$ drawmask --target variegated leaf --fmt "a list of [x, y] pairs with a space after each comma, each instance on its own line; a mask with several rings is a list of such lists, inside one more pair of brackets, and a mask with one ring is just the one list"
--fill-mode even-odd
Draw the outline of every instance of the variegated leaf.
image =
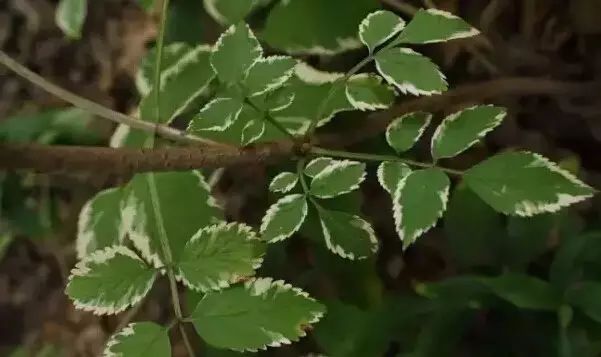
[[276, 89], [283, 85], [294, 73], [294, 68], [297, 64], [296, 60], [291, 57], [285, 56], [273, 56], [257, 60], [249, 70], [243, 83], [247, 90], [249, 97], [258, 96]]
[[364, 111], [371, 111], [379, 109], [386, 109], [393, 103], [395, 96], [394, 90], [387, 85], [382, 83], [381, 77], [375, 75], [363, 74], [359, 74], [351, 77], [347, 82], [345, 88], [345, 92], [348, 100], [354, 108]]
[[377, 47], [395, 36], [405, 27], [405, 21], [395, 14], [389, 11], [379, 10], [368, 15], [361, 23], [359, 27], [359, 36], [362, 42], [369, 48], [370, 52], [374, 52]]
[[138, 322], [131, 323], [111, 337], [107, 344], [103, 354], [104, 357], [140, 357], [144, 356], [167, 357], [171, 357], [171, 345], [167, 328], [152, 322]]
[[388, 143], [393, 149], [399, 153], [405, 152], [413, 147], [415, 143], [419, 140], [430, 123], [432, 116], [430, 113], [418, 112], [410, 113], [398, 118], [391, 122], [386, 131], [386, 139]]
[[216, 98], [211, 101], [196, 115], [192, 119], [188, 127], [188, 131], [195, 133], [202, 133], [202, 131], [223, 131], [230, 127], [239, 117], [243, 109], [243, 104], [238, 98]]
[[399, 43], [408, 43], [421, 44], [447, 41], [455, 39], [471, 37], [479, 34], [479, 31], [460, 18], [446, 11], [435, 9], [420, 9], [414, 16], [402, 33], [398, 40]]
[[281, 241], [291, 236], [300, 229], [308, 213], [308, 206], [305, 196], [300, 194], [294, 194], [283, 197], [270, 207], [263, 218], [260, 229], [262, 238], [270, 243]]
[[215, 44], [211, 58], [211, 63], [220, 81], [227, 83], [237, 83], [243, 79], [248, 71], [261, 57], [263, 52], [260, 44], [249, 26], [244, 23], [233, 25], [224, 32]]
[[343, 258], [353, 260], [357, 259], [359, 260], [367, 258], [373, 255], [378, 249], [378, 241], [374, 231], [370, 223], [358, 216], [344, 212], [328, 210], [320, 207], [318, 210], [323, 233], [326, 244], [329, 250]]
[[360, 184], [364, 181], [366, 173], [365, 171], [366, 165], [359, 162], [347, 160], [331, 161], [331, 164], [325, 168], [314, 177], [311, 183], [310, 192], [312, 195], [320, 198], [330, 198], [350, 192], [358, 189]]
[[269, 190], [273, 192], [277, 192], [286, 193], [292, 190], [297, 185], [298, 181], [298, 175], [294, 173], [290, 172], [282, 172], [273, 178], [269, 186]]
[[398, 162], [386, 161], [380, 164], [377, 170], [377, 177], [380, 184], [390, 195], [394, 195], [398, 186], [405, 177], [409, 175], [413, 171], [406, 164]]

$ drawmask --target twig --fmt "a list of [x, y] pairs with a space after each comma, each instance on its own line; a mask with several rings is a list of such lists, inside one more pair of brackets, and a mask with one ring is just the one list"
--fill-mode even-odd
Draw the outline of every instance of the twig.
[[207, 139], [198, 137], [167, 126], [144, 121], [115, 111], [89, 100], [58, 86], [30, 70], [13, 59], [0, 49], [0, 63], [9, 69], [30, 82], [50, 93], [72, 104], [101, 118], [107, 119], [120, 124], [124, 124], [136, 129], [142, 130], [146, 132], [155, 133], [165, 138], [178, 142], [182, 142], [196, 144], [210, 145], [222, 147], [226, 145]]

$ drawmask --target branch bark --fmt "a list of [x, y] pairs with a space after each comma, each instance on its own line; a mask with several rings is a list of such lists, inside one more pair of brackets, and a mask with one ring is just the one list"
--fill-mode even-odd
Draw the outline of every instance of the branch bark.
[[[31, 170], [39, 172], [66, 172], [81, 171], [105, 173], [112, 173], [118, 175], [154, 171], [177, 171], [204, 168], [214, 168], [248, 164], [273, 164], [301, 152], [301, 146], [288, 140], [242, 148], [211, 146], [168, 147], [153, 149], [118, 149], [103, 147], [49, 146], [34, 144], [0, 144], [0, 170]], [[462, 86], [440, 95], [410, 99], [400, 103], [388, 110], [372, 114], [360, 125], [343, 132], [316, 135], [313, 145], [338, 148], [355, 144], [382, 133], [394, 118], [412, 111], [438, 111], [468, 103], [477, 103], [504, 96], [553, 95], [565, 95], [576, 96], [599, 92], [601, 88], [598, 82], [567, 82], [536, 78], [508, 78], [493, 80]]]

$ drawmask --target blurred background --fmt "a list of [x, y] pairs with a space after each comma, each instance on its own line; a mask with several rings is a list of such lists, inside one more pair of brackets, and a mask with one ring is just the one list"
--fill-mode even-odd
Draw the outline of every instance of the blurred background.
[[[314, 238], [319, 228], [311, 224], [296, 238], [270, 248], [263, 272], [306, 289], [329, 306], [327, 318], [301, 343], [260, 354], [272, 356], [306, 356], [312, 353], [333, 356], [601, 356], [601, 202], [595, 198], [561, 213], [528, 219], [501, 217], [458, 183], [443, 222], [405, 253], [394, 232], [388, 195], [379, 188], [373, 172], [361, 192], [339, 200], [338, 205], [355, 207], [373, 221], [383, 248], [376, 258], [358, 263], [344, 261], [328, 253]], [[511, 88], [487, 102], [507, 106], [510, 114], [502, 126], [488, 137], [487, 141], [449, 164], [463, 169], [504, 148], [520, 148], [542, 153], [595, 187], [601, 187], [601, 88], [595, 84], [601, 75], [601, 0], [452, 0], [409, 1], [397, 0], [322, 0], [329, 3], [321, 16], [297, 20], [321, 27], [322, 34], [338, 31], [356, 31], [357, 22], [345, 28], [339, 19], [359, 8], [393, 10], [407, 19], [418, 7], [437, 7], [457, 14], [484, 32], [480, 37], [422, 48], [447, 74], [451, 89], [499, 78], [527, 77], [533, 90], [527, 95]], [[168, 285], [162, 280], [138, 311], [113, 317], [100, 317], [74, 310], [63, 289], [75, 259], [74, 242], [79, 211], [84, 203], [98, 191], [128, 180], [100, 173], [32, 174], [0, 172], [0, 356], [96, 356], [110, 335], [125, 321], [143, 319], [167, 321], [170, 313]], [[87, 16], [80, 39], [68, 39], [55, 23], [56, 0], [0, 0], [0, 48], [23, 64], [48, 79], [80, 95], [124, 113], [135, 113], [140, 98], [135, 80], [143, 59], [155, 43], [158, 15], [141, 0], [89, 0]], [[0, 142], [107, 146], [114, 127], [42, 91], [0, 66]], [[276, 169], [256, 166], [227, 169], [213, 188], [230, 219], [256, 225], [273, 199], [265, 188]], [[173, 0], [168, 17], [167, 42], [212, 43], [225, 28], [206, 11], [202, 0]], [[352, 50], [330, 56], [300, 55], [306, 62], [324, 70], [345, 71], [367, 54], [361, 50]], [[513, 281], [504, 293], [479, 291], [470, 279], [475, 276], [495, 276], [510, 271], [526, 279]], [[545, 309], [543, 290], [549, 287], [583, 297], [554, 310]], [[278, 1], [264, 1], [263, 6], [248, 19], [255, 29], [263, 29]], [[332, 131], [366, 120], [362, 114], [351, 113], [343, 123], [335, 121], [323, 130]], [[382, 137], [360, 143], [350, 149], [364, 151], [384, 146]], [[438, 117], [479, 101], [465, 98], [436, 113]], [[269, 53], [281, 53], [280, 40], [266, 35]], [[238, 354], [201, 347], [203, 356], [232, 356]], [[186, 355], [177, 336], [173, 336], [174, 356]], [[429, 150], [425, 143], [411, 154], [423, 158]], [[549, 94], [549, 82], [563, 89], [561, 95]], [[294, 35], [301, 31], [286, 28], [269, 30]]]

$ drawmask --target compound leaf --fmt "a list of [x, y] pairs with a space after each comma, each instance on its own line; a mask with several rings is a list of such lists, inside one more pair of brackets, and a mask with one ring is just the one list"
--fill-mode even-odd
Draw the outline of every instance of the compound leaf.
[[389, 124], [386, 131], [386, 139], [389, 146], [399, 153], [404, 152], [412, 148], [422, 135], [430, 123], [432, 116], [430, 113], [420, 112], [413, 112], [415, 113], [410, 113], [396, 119]]
[[433, 63], [430, 59], [408, 48], [391, 48], [379, 52], [375, 57], [377, 70], [388, 82], [396, 86], [401, 92], [405, 94], [409, 93], [415, 95], [427, 95], [439, 94], [447, 89], [448, 87], [444, 74], [441, 73], [437, 65]]
[[211, 57], [211, 63], [220, 81], [227, 83], [237, 83], [245, 77], [248, 70], [261, 58], [263, 52], [259, 42], [248, 25], [244, 23], [233, 25], [222, 34], [215, 45]]
[[321, 198], [330, 198], [350, 192], [358, 189], [360, 184], [364, 181], [366, 173], [365, 171], [366, 165], [362, 163], [348, 160], [335, 160], [331, 162], [332, 163], [316, 175], [311, 182], [310, 193], [315, 196]]
[[423, 234], [432, 228], [443, 214], [447, 203], [450, 185], [450, 181], [447, 175], [439, 169], [433, 168], [410, 172], [398, 185], [393, 198], [393, 210], [396, 229], [399, 236], [405, 248], [412, 244]]
[[398, 43], [406, 43], [421, 44], [447, 41], [455, 39], [471, 37], [479, 34], [480, 32], [460, 18], [448, 12], [436, 9], [420, 9], [406, 27], [398, 39]]
[[390, 195], [394, 195], [398, 186], [403, 179], [413, 171], [405, 163], [386, 161], [380, 164], [377, 170], [377, 177], [380, 184]]
[[591, 197], [595, 193], [594, 189], [582, 182], [572, 174], [564, 170], [540, 155], [528, 152], [505, 152], [490, 158], [468, 170], [465, 174], [464, 178], [469, 188], [478, 194], [482, 199], [496, 210], [505, 214], [521, 216], [530, 216], [547, 212], [553, 212]]
[[318, 209], [323, 234], [326, 244], [329, 250], [343, 258], [352, 260], [359, 259], [364, 259], [374, 254], [378, 249], [378, 241], [374, 231], [370, 223], [358, 216], [344, 212], [328, 210], [323, 208]]
[[123, 195], [123, 191], [119, 188], [112, 188], [100, 192], [84, 204], [80, 212], [78, 220], [78, 228], [76, 244], [77, 257], [80, 259], [96, 250], [122, 243], [125, 236], [125, 232], [122, 226], [121, 219], [121, 202]]
[[246, 282], [243, 286], [238, 286], [205, 295], [196, 307], [191, 316], [195, 327], [200, 336], [209, 344], [215, 347], [243, 351], [255, 351], [271, 346], [275, 347], [297, 341], [306, 334], [304, 330], [311, 324], [316, 323], [324, 314], [325, 308], [303, 291], [281, 281], [274, 281], [270, 278], [260, 278]]
[[290, 191], [297, 185], [298, 181], [298, 175], [294, 173], [290, 172], [283, 172], [274, 177], [269, 186], [269, 190], [273, 192], [277, 192], [286, 193]]
[[73, 301], [76, 308], [92, 312], [97, 315], [103, 315], [116, 314], [139, 302], [148, 292], [152, 286], [156, 277], [156, 270], [150, 267], [131, 250], [124, 246], [112, 246], [94, 252], [83, 259], [72, 269], [66, 289], [66, 293]]
[[367, 74], [358, 74], [353, 76], [347, 81], [345, 90], [346, 96], [348, 100], [354, 108], [363, 111], [371, 111], [379, 109], [386, 109], [393, 103], [395, 96], [394, 90], [390, 87], [382, 83], [381, 77]]
[[254, 271], [262, 265], [264, 250], [264, 243], [255, 234], [250, 227], [243, 224], [233, 223], [223, 223], [207, 227], [198, 231], [186, 245], [184, 250], [176, 264], [175, 270], [177, 276], [187, 286], [192, 289], [204, 292], [225, 288], [243, 278], [254, 275]]
[[506, 109], [499, 107], [488, 105], [484, 106], [475, 106], [455, 113], [446, 117], [436, 130], [432, 138], [432, 145], [431, 149], [433, 158], [436, 159], [454, 157], [469, 148], [475, 144], [488, 133], [501, 124], [506, 115]]
[[[137, 174], [127, 186], [128, 193], [123, 208], [122, 215], [127, 232], [134, 245], [146, 260], [156, 267], [162, 267], [164, 261], [160, 241], [160, 233], [167, 236], [174, 261], [178, 260], [183, 251], [186, 244], [198, 230], [222, 219], [222, 214], [214, 199], [211, 195], [209, 187], [200, 173], [192, 171], [190, 172], [172, 172]], [[157, 208], [160, 214], [161, 219], [157, 221], [155, 210], [151, 198], [155, 187], [158, 204]]]
[[271, 243], [277, 242], [285, 239], [291, 236], [300, 229], [308, 213], [308, 206], [305, 196], [301, 194], [294, 194], [283, 197], [271, 206], [266, 213], [262, 220], [260, 231], [263, 239]]
[[107, 344], [103, 355], [106, 357], [140, 357], [152, 355], [158, 357], [171, 357], [171, 346], [168, 333], [168, 329], [153, 322], [138, 322], [136, 323], [131, 323], [120, 331], [111, 337]]
[[397, 35], [405, 26], [405, 21], [392, 12], [381, 10], [370, 14], [363, 20], [359, 26], [359, 37], [361, 40], [369, 49], [373, 53], [377, 46], [382, 44]]
[[333, 161], [331, 158], [325, 157], [321, 157], [314, 159], [307, 164], [304, 170], [304, 173], [308, 176], [313, 178], [317, 175], [327, 167], [333, 164], [334, 159]]

